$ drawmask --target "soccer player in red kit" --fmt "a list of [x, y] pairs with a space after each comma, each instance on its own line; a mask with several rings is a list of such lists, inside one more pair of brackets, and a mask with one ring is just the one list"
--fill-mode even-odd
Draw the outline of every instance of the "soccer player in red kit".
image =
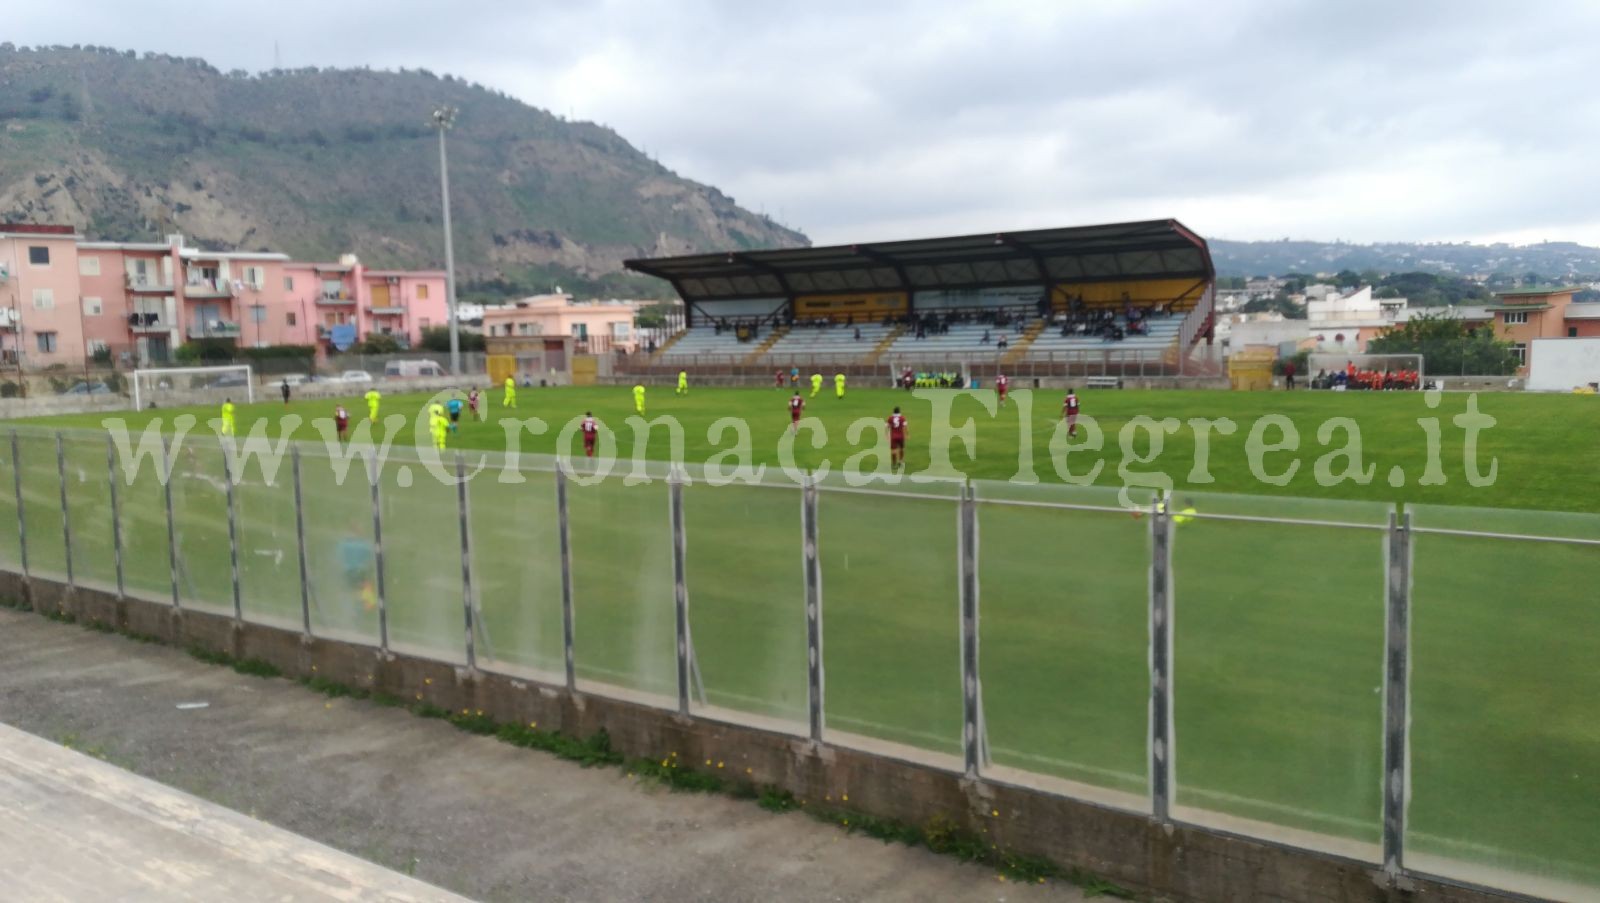
[[591, 411], [586, 411], [581, 427], [584, 449], [586, 457], [594, 457], [598, 428], [598, 424]]
[[887, 419], [891, 456], [891, 466], [903, 468], [907, 425], [907, 418], [902, 413], [898, 405]]
[[798, 423], [802, 416], [805, 405], [805, 401], [797, 390], [789, 401], [789, 409], [791, 416], [791, 431], [798, 433]]
[[781, 390], [784, 386], [784, 382], [785, 380], [783, 370], [777, 370], [775, 373], [775, 387]]
[[336, 408], [334, 416], [338, 438], [341, 443], [347, 441], [348, 436], [349, 414], [342, 404], [338, 404]]
[[474, 386], [470, 391], [468, 397], [468, 406], [471, 413], [476, 418], [479, 414], [479, 390]]
[[999, 400], [999, 404], [1003, 407], [1006, 403], [1009, 386], [1009, 378], [1002, 373], [996, 376], [995, 385]]
[[1070, 387], [1063, 403], [1063, 416], [1069, 427], [1068, 436], [1076, 436], [1076, 427], [1079, 410], [1079, 399]]

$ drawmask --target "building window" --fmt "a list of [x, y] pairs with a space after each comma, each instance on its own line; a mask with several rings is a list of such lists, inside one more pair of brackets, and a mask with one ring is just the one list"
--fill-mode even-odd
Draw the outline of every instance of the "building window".
[[1520, 325], [1528, 323], [1529, 315], [1527, 311], [1509, 312], [1503, 312], [1503, 321], [1505, 325]]
[[1567, 334], [1569, 338], [1574, 338], [1578, 337], [1578, 327], [1568, 327]]
[[106, 342], [99, 340], [89, 340], [87, 344], [87, 349], [91, 358], [102, 359], [109, 357], [109, 347]]
[[251, 318], [253, 323], [258, 324], [264, 323], [266, 319], [266, 306], [259, 304], [251, 305]]
[[264, 268], [257, 266], [248, 266], [244, 268], [244, 280], [247, 285], [256, 290], [260, 290], [264, 288], [265, 280], [265, 273]]
[[323, 280], [322, 285], [322, 291], [325, 297], [336, 298], [341, 297], [343, 290], [343, 283], [339, 280], [335, 279], [333, 280]]
[[85, 276], [97, 276], [101, 275], [100, 260], [99, 256], [81, 256], [79, 260], [80, 275]]
[[297, 317], [295, 312], [291, 311], [286, 313], [286, 325], [291, 326], [297, 325]]
[[292, 292], [294, 289], [294, 281], [292, 276], [284, 276], [284, 288], [286, 292]]
[[37, 288], [33, 290], [33, 307], [37, 310], [46, 310], [54, 308], [53, 290], [48, 288]]
[[84, 316], [97, 316], [103, 313], [103, 309], [102, 300], [97, 297], [90, 297], [86, 296], [82, 299]]
[[427, 300], [429, 297], [429, 287], [425, 284], [419, 284], [416, 288], [416, 298], [419, 300]]
[[49, 331], [51, 332], [40, 332], [36, 333], [36, 339], [37, 347], [39, 352], [48, 354], [53, 353], [57, 350], [57, 332]]
[[29, 260], [30, 264], [37, 266], [50, 266], [50, 249], [46, 246], [30, 246], [28, 250]]
[[1511, 352], [1518, 365], [1521, 366], [1526, 363], [1527, 345], [1523, 343], [1512, 344]]

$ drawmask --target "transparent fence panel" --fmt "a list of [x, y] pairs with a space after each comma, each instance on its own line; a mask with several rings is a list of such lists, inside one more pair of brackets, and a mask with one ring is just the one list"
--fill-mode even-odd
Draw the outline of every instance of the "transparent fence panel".
[[380, 638], [377, 605], [377, 577], [370, 488], [365, 459], [354, 454], [347, 458], [331, 458], [308, 447], [302, 449], [301, 478], [312, 634], [377, 646]]
[[21, 549], [16, 499], [15, 469], [13, 464], [10, 433], [0, 434], [0, 568], [16, 573], [21, 573]]
[[[1059, 486], [1022, 486], [976, 482], [978, 501], [980, 601], [980, 673], [992, 775], [1022, 782], [1029, 778], [1008, 770], [1064, 779], [1075, 783], [1061, 792], [1140, 810], [1148, 810], [1149, 599], [1151, 526], [1146, 510], [1119, 508], [1115, 491]], [[1101, 510], [1082, 510], [1051, 505], [1087, 505]], [[1048, 536], [1049, 552], [1042, 552], [1041, 541]]]
[[1413, 869], [1555, 899], [1600, 898], [1600, 681], [1600, 545], [1433, 534], [1428, 529], [1463, 530], [1600, 541], [1600, 516], [1411, 505], [1413, 527], [1411, 717], [1411, 787], [1405, 862]]
[[458, 492], [455, 482], [454, 454], [445, 454], [442, 464], [436, 459], [426, 467], [420, 458], [392, 453], [380, 471], [381, 504], [383, 520], [384, 592], [391, 649], [462, 664], [466, 658]]
[[1383, 682], [1388, 504], [1328, 501], [1284, 506], [1292, 517], [1358, 527], [1314, 526], [1217, 519], [1206, 515], [1263, 516], [1278, 500], [1179, 493], [1172, 507], [1174, 815], [1187, 820], [1376, 861], [1381, 834]]
[[655, 704], [677, 706], [675, 603], [668, 488], [664, 478], [629, 486], [618, 475], [587, 485], [572, 477], [568, 492], [575, 620], [575, 670], [580, 680], [648, 694]]
[[808, 722], [806, 603], [802, 564], [801, 488], [787, 480], [766, 485], [712, 485], [698, 479], [683, 489], [687, 579], [692, 644], [697, 680], [691, 691], [692, 705], [718, 717], [757, 718], [761, 726], [805, 734]]
[[166, 604], [171, 604], [173, 590], [165, 490], [163, 475], [165, 466], [160, 459], [160, 449], [156, 447], [152, 456], [127, 458], [118, 452], [119, 507], [124, 551], [124, 589], [128, 595]]
[[[477, 654], [481, 667], [530, 674], [549, 683], [561, 684], [565, 679], [561, 560], [555, 472], [552, 465], [507, 472], [499, 456], [489, 456], [489, 463], [469, 481], [473, 584], [476, 602]], [[519, 476], [523, 482], [501, 481]]]
[[54, 434], [24, 434], [19, 435], [20, 466], [22, 477], [23, 501], [28, 541], [28, 561], [30, 573], [65, 581], [67, 563], [60, 495], [60, 483]]
[[232, 615], [233, 611], [232, 564], [228, 524], [227, 475], [223, 449], [216, 442], [189, 437], [176, 448], [172, 484], [173, 512], [178, 563], [178, 584], [181, 603], [184, 607]]
[[75, 581], [79, 584], [111, 592], [116, 591], [116, 567], [106, 443], [104, 436], [67, 435], [63, 439], [68, 507], [72, 536], [71, 554]]
[[270, 455], [239, 455], [235, 458], [235, 502], [237, 517], [242, 612], [246, 620], [298, 631], [303, 625], [292, 463], [287, 453], [277, 460]]
[[959, 648], [958, 489], [941, 487], [923, 490], [905, 483], [891, 490], [908, 495], [867, 494], [825, 481], [818, 499], [819, 554], [822, 573], [826, 735], [835, 743], [872, 746], [878, 740], [952, 756], [961, 754], [963, 705]]

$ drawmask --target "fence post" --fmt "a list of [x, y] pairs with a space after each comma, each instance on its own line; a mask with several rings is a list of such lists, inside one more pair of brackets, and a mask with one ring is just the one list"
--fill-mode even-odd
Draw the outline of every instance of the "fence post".
[[20, 444], [17, 432], [13, 429], [10, 435], [19, 536], [19, 547], [20, 563], [24, 577], [30, 576], [27, 549], [27, 537], [24, 496], [21, 472]]
[[120, 497], [116, 467], [115, 443], [109, 432], [106, 438], [109, 493], [116, 587], [118, 597], [125, 597], [125, 585], [120, 510]]
[[464, 615], [466, 663], [469, 669], [476, 669], [475, 629], [474, 620], [474, 591], [471, 572], [471, 542], [469, 520], [470, 503], [465, 475], [464, 456], [458, 449], [455, 454], [457, 486]]
[[801, 514], [803, 543], [803, 576], [805, 589], [808, 653], [808, 715], [810, 740], [819, 743], [823, 741], [824, 727], [824, 689], [822, 647], [822, 598], [820, 566], [818, 548], [818, 494], [814, 475], [807, 475], [803, 481]]
[[375, 585], [376, 605], [378, 614], [380, 650], [387, 656], [389, 650], [389, 641], [386, 602], [385, 571], [385, 556], [382, 532], [381, 493], [376, 454], [367, 454], [366, 459], [369, 480], [373, 527], [375, 566]]
[[291, 455], [296, 531], [297, 553], [300, 581], [303, 637], [308, 638], [312, 635], [310, 608], [309, 570], [306, 549], [301, 470], [301, 458], [298, 446], [291, 446]]
[[1383, 868], [1391, 881], [1399, 877], [1403, 869], [1406, 806], [1409, 794], [1409, 611], [1411, 588], [1410, 515], [1391, 513], [1389, 517], [1386, 610], [1385, 725], [1383, 817]]
[[172, 591], [172, 601], [174, 608], [181, 609], [178, 570], [178, 553], [174, 512], [172, 497], [172, 488], [173, 472], [169, 436], [162, 434], [162, 457], [161, 468], [164, 475], [163, 483], [164, 503], [166, 511], [169, 558], [169, 567]]
[[1149, 628], [1151, 681], [1150, 716], [1150, 779], [1153, 817], [1162, 822], [1169, 821], [1172, 770], [1171, 749], [1171, 613], [1170, 551], [1171, 531], [1169, 507], [1170, 499], [1164, 496], [1153, 507], [1151, 522], [1152, 545]]
[[574, 614], [571, 557], [567, 477], [564, 465], [558, 460], [556, 467], [556, 481], [560, 556], [561, 560], [563, 633], [565, 664], [565, 683], [569, 692], [575, 692]]
[[669, 506], [672, 536], [674, 588], [677, 654], [678, 710], [681, 715], [689, 715], [690, 685], [690, 643], [689, 603], [686, 581], [686, 539], [683, 504], [683, 481], [675, 465], [668, 478]]
[[233, 609], [236, 622], [243, 623], [242, 599], [240, 577], [239, 550], [234, 478], [234, 465], [227, 442], [220, 442], [224, 468], [225, 496], [228, 514], [228, 532], [230, 548], [230, 559]]
[[961, 659], [963, 690], [963, 745], [967, 778], [978, 778], [981, 764], [981, 704], [979, 662], [977, 547], [978, 543], [975, 492], [969, 483], [963, 487], [959, 509], [959, 519]]
[[56, 431], [54, 436], [58, 477], [59, 499], [63, 523], [62, 534], [64, 545], [65, 576], [69, 587], [75, 587], [72, 547], [72, 538], [67, 491], [67, 481], [64, 454], [64, 441], [61, 431]]

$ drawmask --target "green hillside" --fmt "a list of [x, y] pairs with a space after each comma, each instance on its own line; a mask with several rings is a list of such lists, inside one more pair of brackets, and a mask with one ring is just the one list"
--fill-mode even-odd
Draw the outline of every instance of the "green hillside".
[[741, 208], [719, 190], [677, 176], [604, 126], [567, 120], [487, 88], [425, 71], [316, 70], [223, 73], [200, 60], [98, 48], [18, 48], [0, 43], [0, 219], [67, 222], [100, 240], [151, 240], [176, 229], [204, 247], [281, 250], [303, 259], [329, 259], [350, 250], [374, 265], [435, 266], [443, 264], [436, 141], [426, 122], [433, 107], [448, 104], [461, 110], [449, 149], [457, 257], [466, 295], [509, 295], [561, 286], [587, 292], [662, 294], [665, 286], [622, 273], [621, 261], [628, 256], [805, 244], [805, 236]]

